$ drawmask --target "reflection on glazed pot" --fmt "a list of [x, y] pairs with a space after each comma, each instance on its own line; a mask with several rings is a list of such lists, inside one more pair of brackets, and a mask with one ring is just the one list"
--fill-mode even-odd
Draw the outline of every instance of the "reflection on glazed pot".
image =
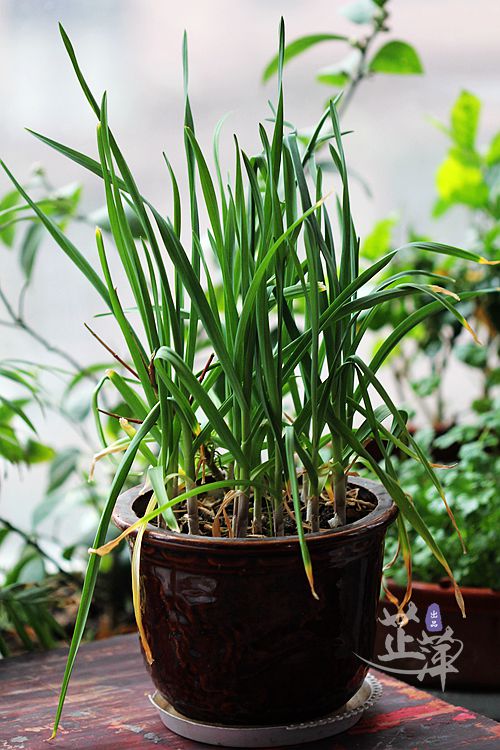
[[[141, 577], [143, 592], [143, 622], [154, 659], [150, 669], [154, 685], [177, 710], [193, 719], [239, 725], [270, 725], [317, 718], [344, 704], [360, 687], [368, 668], [354, 654], [371, 660], [373, 653], [385, 531], [398, 512], [379, 484], [356, 478], [351, 484], [369, 489], [376, 497], [378, 505], [367, 517], [339, 529], [307, 535], [319, 601], [312, 598], [304, 573], [297, 538], [253, 539], [222, 539], [181, 535], [149, 525], [142, 544]], [[138, 519], [133, 507], [139, 490], [131, 490], [120, 497], [113, 518], [121, 530]]]

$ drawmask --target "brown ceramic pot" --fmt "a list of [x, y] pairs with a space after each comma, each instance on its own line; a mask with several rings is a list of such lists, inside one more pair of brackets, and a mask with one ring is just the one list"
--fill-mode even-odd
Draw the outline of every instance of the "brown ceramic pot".
[[[350, 484], [368, 489], [377, 499], [377, 507], [369, 515], [340, 529], [307, 535], [319, 602], [312, 597], [304, 572], [297, 537], [262, 539], [222, 539], [177, 534], [149, 524], [142, 543], [141, 570], [143, 597], [143, 623], [154, 660], [149, 672], [156, 687], [177, 710], [192, 719], [236, 725], [270, 725], [314, 719], [342, 705], [359, 690], [368, 668], [356, 655], [372, 660], [373, 654], [385, 532], [398, 511], [389, 496], [378, 483], [356, 478]], [[144, 512], [145, 501], [134, 488], [119, 497], [112, 520], [124, 530]]]

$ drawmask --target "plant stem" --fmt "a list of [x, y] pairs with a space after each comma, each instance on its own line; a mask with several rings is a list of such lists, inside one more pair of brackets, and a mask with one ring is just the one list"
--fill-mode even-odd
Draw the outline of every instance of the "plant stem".
[[[104, 410], [105, 409], [98, 408], [97, 411], [113, 418], [120, 419], [124, 416], [113, 412]], [[129, 417], [127, 417], [127, 421], [130, 423], [135, 424], [142, 424], [142, 420]]]
[[259, 490], [256, 488], [254, 488], [253, 520], [252, 523], [252, 532], [255, 534], [262, 534], [262, 497]]
[[312, 497], [308, 497], [309, 485], [308, 477], [304, 474], [302, 482], [302, 502], [306, 507], [306, 520], [311, 526], [311, 532], [316, 532], [320, 530], [319, 511], [319, 497], [316, 490]]
[[[249, 518], [249, 494], [250, 490], [247, 482], [250, 478], [249, 465], [238, 465], [238, 478], [246, 480], [242, 490], [237, 493], [234, 506], [234, 532], [237, 537], [247, 537]], [[250, 437], [251, 427], [251, 413], [249, 408], [246, 407], [241, 410], [241, 437], [243, 452], [247, 457], [251, 451]]]
[[284, 514], [283, 503], [281, 497], [281, 481], [282, 477], [280, 456], [278, 447], [275, 443], [275, 480], [274, 484], [276, 489], [276, 493], [273, 499], [273, 516], [274, 536], [284, 536]]
[[236, 515], [235, 532], [236, 537], [246, 537], [247, 535], [249, 511], [249, 502], [248, 497], [245, 492], [239, 491], [236, 496], [235, 501], [235, 513]]
[[346, 477], [344, 473], [335, 476], [334, 485], [334, 501], [335, 511], [341, 525], [346, 525]]
[[352, 99], [357, 88], [367, 75], [366, 64], [367, 53], [371, 45], [380, 33], [389, 31], [385, 23], [389, 14], [384, 8], [380, 8], [378, 12], [377, 17], [373, 19], [373, 25], [371, 31], [365, 38], [357, 41], [354, 46], [360, 50], [360, 55], [358, 65], [354, 73], [351, 77], [348, 85], [345, 91], [339, 106], [339, 115], [344, 114]]
[[283, 503], [278, 500], [275, 500], [273, 515], [273, 519], [274, 533], [275, 536], [284, 536], [284, 520]]
[[6, 321], [0, 322], [4, 325], [21, 329], [49, 352], [65, 360], [74, 370], [83, 374], [88, 378], [95, 381], [93, 374], [87, 371], [85, 367], [65, 351], [50, 342], [28, 324], [22, 315], [16, 313], [2, 289], [0, 287], [0, 297], [12, 322]]
[[307, 519], [311, 526], [311, 532], [316, 532], [320, 530], [319, 515], [319, 497], [316, 495], [308, 499], [307, 512]]
[[132, 376], [139, 380], [139, 376], [136, 371], [132, 368], [115, 352], [103, 340], [99, 335], [90, 328], [87, 323], [84, 323], [85, 328], [89, 331], [94, 338], [110, 353], [112, 357], [116, 359], [125, 369], [129, 371]]
[[[184, 423], [182, 429], [183, 451], [186, 489], [189, 490], [195, 487], [195, 467], [194, 456], [192, 448], [192, 434], [188, 424]], [[188, 530], [190, 534], [196, 535], [199, 534], [198, 500], [196, 496], [187, 499]]]
[[341, 525], [345, 525], [346, 521], [346, 490], [347, 478], [342, 463], [342, 447], [340, 438], [333, 438], [333, 456], [335, 464], [334, 475], [334, 506], [337, 517]]
[[307, 475], [304, 473], [302, 478], [302, 482], [301, 495], [302, 503], [306, 508], [306, 520], [309, 524], [311, 520], [311, 515], [310, 498], [308, 497], [309, 483]]

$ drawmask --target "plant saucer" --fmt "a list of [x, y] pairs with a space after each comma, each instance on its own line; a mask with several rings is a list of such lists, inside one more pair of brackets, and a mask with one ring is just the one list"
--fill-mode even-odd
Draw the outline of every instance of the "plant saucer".
[[342, 733], [354, 726], [360, 719], [366, 709], [372, 706], [382, 693], [382, 684], [371, 675], [367, 675], [360, 689], [345, 705], [333, 712], [316, 720], [286, 725], [266, 726], [233, 726], [221, 724], [212, 724], [190, 719], [180, 713], [157, 691], [148, 697], [157, 710], [164, 725], [173, 732], [188, 739], [212, 745], [247, 748], [274, 747], [299, 744], [320, 740]]

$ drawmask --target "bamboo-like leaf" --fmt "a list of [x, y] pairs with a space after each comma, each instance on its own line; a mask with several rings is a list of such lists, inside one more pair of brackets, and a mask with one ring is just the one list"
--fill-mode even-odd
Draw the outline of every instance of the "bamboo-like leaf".
[[341, 434], [345, 441], [355, 452], [361, 458], [366, 462], [377, 476], [404, 515], [418, 534], [420, 535], [452, 581], [453, 582], [456, 600], [465, 618], [465, 609], [462, 595], [448, 563], [438, 544], [434, 539], [427, 525], [418, 512], [416, 508], [406, 495], [398, 483], [379, 466], [377, 462], [358, 440], [350, 429], [334, 416], [333, 418], [333, 428]]
[[70, 259], [84, 275], [104, 300], [107, 305], [111, 307], [109, 296], [105, 285], [93, 268], [76, 247], [65, 235], [54, 220], [43, 211], [31, 198], [12, 174], [3, 161], [0, 161], [0, 164], [15, 187], [40, 220], [57, 243]]
[[128, 347], [131, 356], [150, 404], [154, 403], [155, 397], [154, 390], [151, 385], [147, 368], [147, 358], [143, 347], [137, 335], [124, 314], [123, 310], [114, 286], [112, 280], [108, 264], [101, 231], [97, 227], [96, 232], [96, 241], [100, 260], [109, 293], [110, 305], [115, 318], [119, 325]]
[[[161, 466], [157, 466], [148, 468], [148, 478], [151, 483], [158, 505], [166, 505], [169, 501], [167, 494], [165, 483], [166, 479]], [[179, 533], [179, 528], [177, 520], [171, 508], [167, 508], [164, 514], [165, 521], [170, 529]], [[146, 511], [146, 515], [153, 508]]]
[[222, 335], [220, 322], [217, 321], [205, 295], [199, 280], [196, 276], [185, 252], [172, 229], [164, 219], [156, 210], [152, 209], [154, 216], [168, 252], [176, 268], [179, 273], [200, 318], [203, 322], [222, 367], [231, 384], [240, 403], [245, 404], [245, 397], [238, 376]]
[[11, 411], [21, 418], [30, 429], [37, 435], [37, 431], [31, 420], [28, 417], [25, 412], [17, 403], [12, 400], [0, 395], [0, 403], [7, 407]]
[[140, 262], [128, 219], [125, 213], [111, 154], [110, 139], [107, 118], [107, 106], [106, 95], [104, 93], [101, 106], [101, 121], [98, 127], [98, 143], [103, 173], [108, 211], [111, 229], [137, 305], [141, 316], [145, 331], [148, 337], [150, 348], [154, 349], [159, 346], [159, 341], [154, 312], [144, 273]]
[[249, 320], [252, 314], [256, 297], [261, 284], [266, 281], [266, 276], [270, 264], [282, 244], [293, 231], [302, 224], [304, 220], [318, 208], [330, 196], [326, 195], [306, 212], [290, 226], [286, 230], [273, 244], [259, 263], [254, 275], [249, 289], [245, 299], [238, 326], [237, 339], [235, 349], [235, 358], [240, 355], [243, 347]]
[[102, 177], [102, 169], [100, 163], [96, 160], [83, 153], [35, 131], [28, 128], [26, 128], [27, 132], [28, 132], [43, 143], [72, 161], [86, 169], [97, 176]]
[[[79, 648], [86, 624], [100, 563], [99, 557], [91, 554], [87, 567], [79, 606], [61, 687], [52, 736], [56, 735], [60, 721], [63, 707], [76, 656]], [[102, 513], [94, 541], [93, 547], [97, 548], [103, 545], [115, 503], [129, 474], [131, 467], [141, 443], [158, 419], [160, 407], [159, 402], [151, 410], [132, 440], [123, 457], [113, 479], [107, 502]]]
[[194, 152], [198, 167], [203, 192], [207, 209], [215, 237], [217, 247], [220, 251], [223, 246], [223, 237], [219, 211], [215, 190], [206, 161], [193, 132], [186, 126], [186, 133]]
[[461, 542], [464, 553], [466, 552], [465, 544], [463, 538], [447, 500], [444, 491], [440, 482], [430, 463], [425, 456], [422, 450], [407, 428], [406, 424], [402, 418], [400, 413], [390, 398], [386, 390], [369, 367], [363, 361], [359, 356], [351, 356], [348, 361], [353, 362], [363, 376], [359, 379], [361, 385], [365, 380], [373, 386], [387, 407], [390, 411], [396, 422], [404, 433], [410, 444], [417, 459], [422, 466], [428, 477], [439, 493], [450, 519]]
[[[440, 299], [438, 302], [432, 302], [425, 305], [412, 313], [394, 329], [382, 343], [375, 354], [370, 363], [370, 368], [373, 372], [377, 372], [400, 341], [414, 328], [428, 318], [437, 313], [442, 309], [442, 303]], [[461, 300], [466, 301], [484, 295], [495, 294], [498, 290], [495, 288], [486, 288], [475, 291], [467, 292], [461, 294]]]
[[312, 565], [309, 552], [302, 525], [301, 514], [300, 499], [294, 458], [295, 448], [295, 442], [293, 426], [287, 426], [285, 429], [285, 441], [287, 461], [288, 475], [294, 507], [297, 530], [304, 567], [306, 575], [313, 597], [319, 601], [319, 597], [314, 589], [314, 579]]
[[[148, 407], [146, 403], [120, 374], [111, 369], [106, 371], [106, 376], [116, 389], [130, 409], [135, 419], [144, 420], [148, 412]], [[151, 428], [151, 434], [156, 441], [161, 444], [161, 433], [156, 425]]]
[[99, 399], [100, 393], [103, 387], [108, 380], [108, 376], [106, 373], [97, 383], [92, 393], [91, 405], [96, 428], [102, 447], [105, 448], [107, 444], [101, 419], [101, 414], [99, 410]]
[[[151, 665], [154, 661], [151, 650], [145, 630], [142, 616], [143, 600], [144, 592], [142, 592], [140, 570], [142, 543], [147, 524], [143, 523], [138, 529], [133, 546], [131, 561], [132, 597], [135, 618], [140, 638], [147, 663]], [[149, 501], [146, 509], [146, 513], [151, 512], [157, 504], [155, 493]]]
[[481, 264], [492, 265], [500, 264], [500, 260], [489, 260], [478, 254], [470, 251], [445, 244], [432, 242], [415, 241], [406, 244], [398, 248], [397, 251], [399, 253], [407, 249], [413, 248], [426, 251], [445, 255], [462, 259]]
[[162, 346], [156, 354], [156, 359], [163, 360], [170, 363], [174, 368], [189, 392], [193, 394], [200, 407], [204, 412], [218, 434], [221, 441], [232, 453], [242, 466], [246, 466], [248, 459], [243, 453], [240, 446], [219, 412], [216, 406], [207, 392], [188, 368], [182, 359], [172, 350]]
[[[157, 458], [148, 446], [145, 440], [139, 445], [139, 450], [145, 458], [147, 462], [150, 466], [155, 466], [157, 462]], [[129, 423], [127, 419], [123, 417], [120, 417], [119, 422], [120, 426], [129, 438], [131, 441], [135, 435], [136, 435], [137, 431], [133, 425]]]

